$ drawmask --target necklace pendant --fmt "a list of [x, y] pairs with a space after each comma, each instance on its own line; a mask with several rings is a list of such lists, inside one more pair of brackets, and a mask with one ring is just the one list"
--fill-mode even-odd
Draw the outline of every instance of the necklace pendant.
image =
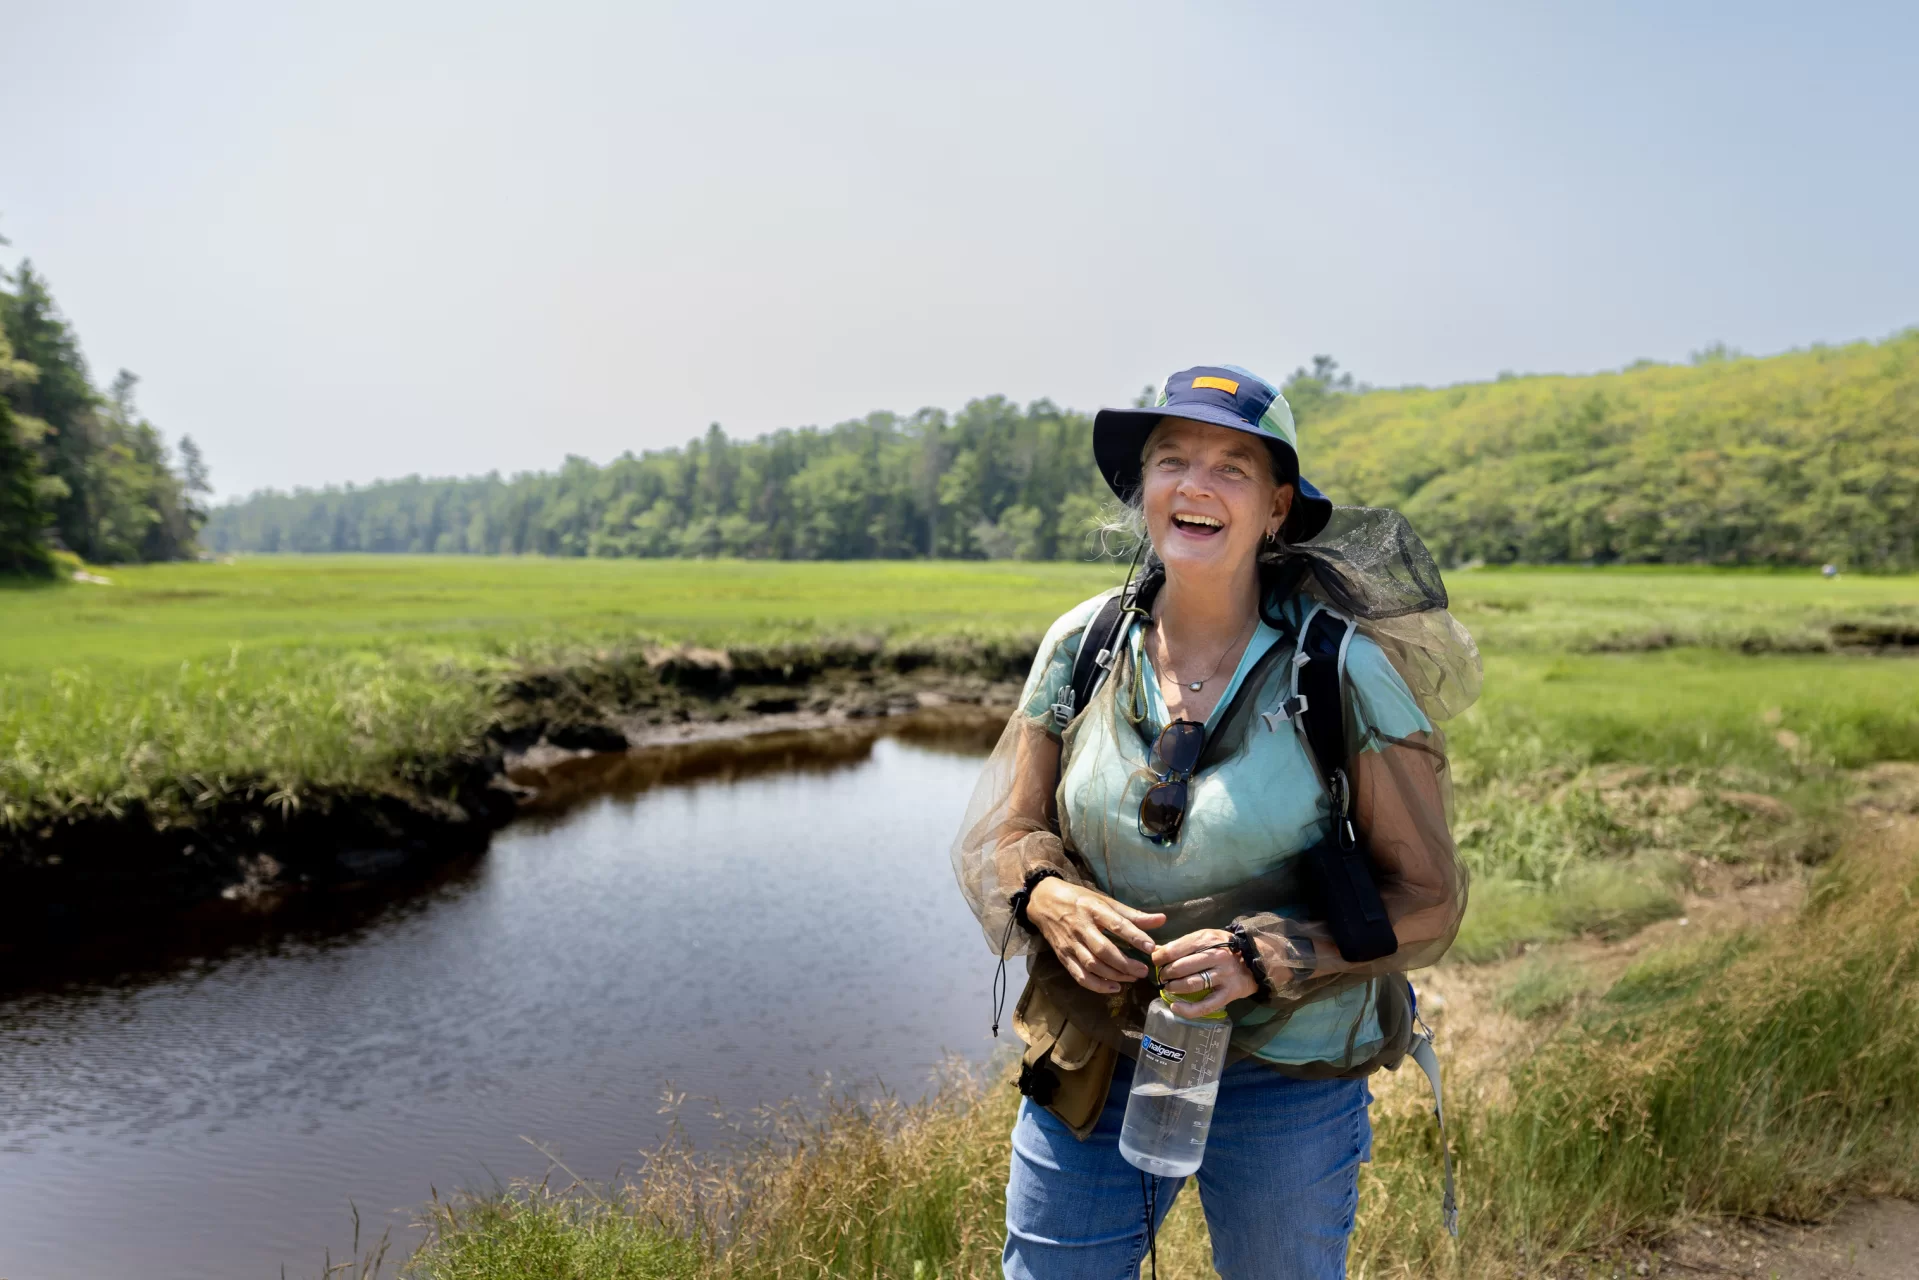
[[1188, 685], [1189, 691], [1197, 692], [1201, 691], [1203, 687], [1204, 681], [1195, 681]]

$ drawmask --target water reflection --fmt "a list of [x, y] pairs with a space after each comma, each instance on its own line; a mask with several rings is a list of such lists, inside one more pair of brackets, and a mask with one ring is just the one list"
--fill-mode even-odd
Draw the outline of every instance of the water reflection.
[[1005, 711], [963, 706], [899, 718], [844, 721], [816, 727], [696, 741], [626, 754], [585, 754], [536, 769], [516, 769], [512, 780], [536, 788], [539, 795], [528, 805], [529, 822], [541, 815], [562, 814], [582, 801], [607, 797], [630, 798], [658, 786], [698, 781], [734, 781], [770, 774], [828, 773], [867, 759], [875, 742], [887, 737], [931, 751], [973, 758], [984, 755], [996, 743], [1005, 721]]
[[92, 987], [125, 988], [158, 981], [246, 954], [274, 955], [285, 951], [353, 944], [371, 930], [470, 890], [485, 855], [467, 855], [425, 870], [325, 893], [291, 895], [268, 911], [223, 901], [146, 923], [60, 936], [41, 935], [0, 952], [0, 1027], [5, 1025], [9, 1006], [51, 995], [69, 997]]
[[[246, 953], [276, 954], [284, 950], [352, 944], [367, 931], [470, 890], [485, 855], [464, 855], [445, 863], [322, 893], [289, 895], [267, 908], [216, 900], [191, 911], [102, 930], [36, 936], [28, 943], [0, 938], [0, 999], [26, 1000], [39, 995], [143, 984]], [[960, 706], [897, 718], [856, 720], [815, 728], [697, 741], [624, 755], [582, 754], [542, 769], [515, 772], [516, 780], [539, 790], [515, 830], [546, 830], [580, 806], [609, 798], [632, 799], [659, 786], [733, 782], [775, 774], [830, 773], [867, 762], [876, 742], [890, 738], [933, 752], [976, 758], [992, 748], [1003, 725], [1004, 711]]]
[[[989, 955], [951, 884], [945, 848], [978, 768], [974, 757], [869, 735], [840, 753], [794, 743], [731, 762], [701, 783], [663, 786], [673, 773], [621, 775], [615, 792], [503, 833], [487, 856], [398, 902], [365, 903], [365, 915], [270, 926], [275, 932], [110, 983], [70, 984], [0, 1004], [0, 1075], [9, 1101], [0, 1120], [0, 1275], [38, 1277], [260, 1275], [316, 1273], [323, 1246], [344, 1247], [349, 1197], [376, 1231], [430, 1192], [541, 1170], [522, 1134], [542, 1140], [587, 1176], [607, 1176], [664, 1133], [658, 1098], [669, 1084], [742, 1112], [765, 1100], [811, 1094], [820, 1079], [879, 1080], [915, 1093], [945, 1049], [984, 1053]], [[699, 1138], [703, 1111], [682, 1115]]]

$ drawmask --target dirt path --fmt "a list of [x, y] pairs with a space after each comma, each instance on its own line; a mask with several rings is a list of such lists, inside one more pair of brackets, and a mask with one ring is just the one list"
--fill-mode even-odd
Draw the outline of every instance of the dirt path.
[[1592, 992], [1604, 991], [1640, 954], [1691, 933], [1711, 932], [1791, 916], [1803, 900], [1807, 878], [1801, 874], [1742, 884], [1732, 869], [1718, 866], [1700, 870], [1698, 889], [1683, 896], [1684, 915], [1651, 925], [1630, 937], [1610, 942], [1583, 940], [1529, 946], [1524, 953], [1504, 961], [1480, 965], [1448, 964], [1415, 975], [1422, 1012], [1435, 1029], [1438, 1050], [1460, 1079], [1474, 1078], [1487, 1088], [1505, 1073], [1496, 1070], [1526, 1055], [1560, 1027], [1559, 1017], [1521, 1018], [1503, 1008], [1501, 998], [1524, 969], [1548, 960], [1579, 969]]
[[1912, 1280], [1919, 1275], [1919, 1204], [1896, 1200], [1876, 1200], [1851, 1204], [1830, 1222], [1813, 1228], [1769, 1222], [1725, 1222], [1689, 1226], [1662, 1243], [1663, 1275], [1729, 1277], [1739, 1280]]

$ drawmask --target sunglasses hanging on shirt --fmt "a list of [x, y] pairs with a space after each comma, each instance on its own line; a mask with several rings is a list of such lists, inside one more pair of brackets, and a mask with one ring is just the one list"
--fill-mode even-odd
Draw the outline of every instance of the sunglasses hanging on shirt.
[[1178, 839], [1189, 799], [1190, 781], [1204, 751], [1206, 737], [1204, 725], [1194, 721], [1179, 719], [1165, 725], [1153, 747], [1151, 768], [1157, 780], [1147, 791], [1140, 805], [1138, 828], [1141, 835], [1157, 844], [1169, 844]]

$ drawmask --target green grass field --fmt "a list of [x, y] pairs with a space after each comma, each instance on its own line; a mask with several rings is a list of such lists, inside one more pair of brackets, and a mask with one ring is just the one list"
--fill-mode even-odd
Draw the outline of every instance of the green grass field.
[[30, 824], [49, 815], [144, 806], [163, 817], [234, 792], [294, 797], [318, 787], [379, 789], [410, 761], [454, 755], [477, 741], [495, 707], [497, 679], [529, 663], [553, 664], [659, 641], [806, 645], [822, 639], [1034, 635], [1055, 615], [1113, 579], [1104, 567], [911, 564], [810, 565], [625, 561], [340, 557], [115, 567], [109, 586], [0, 587], [0, 826]]
[[[112, 585], [0, 589], [0, 821], [20, 826], [49, 814], [143, 804], [164, 814], [235, 784], [291, 796], [309, 787], [377, 787], [402, 760], [454, 753], [477, 738], [494, 707], [496, 679], [528, 663], [556, 664], [661, 641], [763, 646], [855, 638], [894, 644], [942, 640], [1035, 640], [1057, 613], [1117, 579], [1114, 565], [978, 563], [803, 563], [327, 557], [125, 567], [111, 572]], [[1910, 665], [1825, 653], [1834, 627], [1919, 627], [1919, 579], [1689, 570], [1498, 570], [1454, 574], [1456, 609], [1488, 654], [1487, 699], [1454, 729], [1463, 780], [1629, 760], [1675, 769], [1836, 765], [1919, 754], [1919, 697]], [[1799, 735], [1801, 748], [1781, 755], [1779, 730]]]
[[0, 589], [0, 671], [25, 674], [98, 663], [143, 667], [227, 657], [231, 645], [249, 651], [394, 652], [485, 662], [523, 652], [663, 637], [707, 643], [770, 643], [855, 635], [892, 636], [1035, 631], [1072, 604], [1118, 579], [1119, 570], [1099, 565], [917, 562], [807, 563], [343, 556], [244, 558], [232, 563], [125, 566], [103, 571], [114, 585]]
[[529, 663], [564, 664], [573, 658], [663, 640], [805, 644], [820, 638], [1019, 634], [1099, 588], [1112, 574], [1099, 568], [1066, 566], [700, 564], [691, 562], [341, 557], [115, 568], [111, 585], [0, 589], [0, 593], [0, 822], [26, 825], [45, 815], [143, 805], [164, 815], [235, 790], [292, 797], [314, 787], [379, 788], [408, 760], [456, 754], [478, 739], [495, 704], [495, 679]]
[[[600, 644], [644, 635], [711, 643], [776, 643], [828, 636], [1035, 635], [1064, 608], [1117, 581], [1121, 570], [1108, 564], [880, 561], [853, 563], [340, 556], [245, 558], [232, 563], [123, 566], [107, 571], [113, 586], [0, 587], [0, 672], [24, 675], [99, 664], [145, 667], [227, 658], [230, 648], [421, 654], [487, 660], [538, 647]], [[1847, 576], [1828, 582], [1809, 572], [1642, 569], [1496, 569], [1454, 573], [1449, 580], [1457, 611], [1488, 651], [1650, 649], [1681, 646], [1807, 651], [1826, 648], [1833, 625], [1892, 625], [1919, 630], [1919, 578]]]
[[[272, 796], [289, 805], [314, 788], [381, 789], [421, 761], [458, 755], [485, 733], [506, 677], [531, 664], [560, 667], [661, 642], [797, 647], [846, 638], [894, 644], [974, 640], [1032, 643], [1059, 612], [1117, 579], [1115, 565], [976, 563], [802, 563], [327, 557], [129, 567], [111, 572], [112, 585], [0, 589], [0, 820], [17, 828], [61, 814], [145, 808], [167, 821], [228, 794]], [[1462, 953], [1491, 957], [1526, 939], [1623, 930], [1673, 911], [1686, 857], [1751, 857], [1762, 829], [1770, 859], [1816, 857], [1827, 845], [1846, 770], [1880, 759], [1919, 759], [1919, 660], [1831, 651], [1833, 630], [1919, 627], [1919, 579], [1685, 569], [1505, 569], [1454, 573], [1455, 611], [1481, 641], [1488, 676], [1482, 702], [1451, 724], [1461, 842], [1478, 878]], [[1725, 792], [1783, 798], [1796, 817], [1781, 825], [1716, 801]], [[1587, 783], [1619, 766], [1644, 766], [1634, 788], [1609, 790]], [[1673, 793], [1706, 796], [1680, 813], [1656, 812]]]

